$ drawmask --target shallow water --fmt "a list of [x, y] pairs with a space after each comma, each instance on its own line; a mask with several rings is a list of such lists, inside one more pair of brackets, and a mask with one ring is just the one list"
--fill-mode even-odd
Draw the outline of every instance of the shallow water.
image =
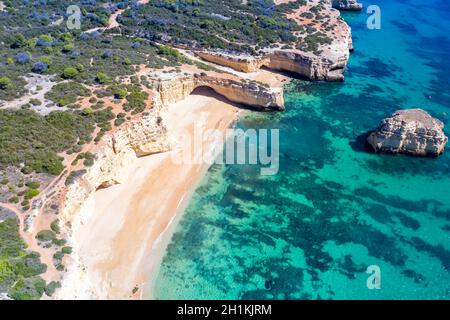
[[[450, 12], [450, 3], [446, 1], [407, 0], [397, 1], [375, 1], [382, 9], [382, 30], [366, 29], [366, 13], [344, 13], [344, 17], [353, 28], [355, 49], [350, 62], [345, 83], [310, 83], [296, 80], [287, 88], [285, 113], [271, 114], [252, 113], [238, 122], [240, 128], [280, 128], [280, 173], [271, 177], [262, 177], [257, 166], [213, 166], [191, 202], [170, 243], [154, 288], [154, 296], [161, 299], [450, 299], [450, 152], [437, 159], [370, 154], [364, 149], [363, 136], [367, 131], [375, 128], [380, 120], [400, 108], [421, 107], [443, 121], [449, 135], [450, 91], [450, 68], [448, 61], [450, 27], [447, 22]], [[381, 268], [381, 290], [368, 290], [366, 268], [375, 264]]]

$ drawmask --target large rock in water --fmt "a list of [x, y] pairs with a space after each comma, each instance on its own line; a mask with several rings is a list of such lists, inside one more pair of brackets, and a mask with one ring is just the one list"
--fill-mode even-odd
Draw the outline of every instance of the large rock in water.
[[432, 117], [422, 109], [408, 109], [397, 111], [390, 117], [383, 120], [375, 132], [371, 133], [368, 138], [368, 142], [376, 152], [393, 153], [401, 153], [420, 156], [438, 156], [442, 154], [448, 140], [443, 131], [444, 126], [442, 122]]
[[340, 10], [359, 11], [363, 8], [363, 5], [362, 4], [357, 2], [357, 0], [332, 0], [332, 7]]

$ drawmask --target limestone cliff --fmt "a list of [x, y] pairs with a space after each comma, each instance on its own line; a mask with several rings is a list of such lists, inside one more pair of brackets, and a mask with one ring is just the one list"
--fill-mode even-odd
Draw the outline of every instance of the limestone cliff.
[[362, 4], [357, 2], [357, 0], [332, 0], [332, 4], [333, 8], [335, 8], [341, 10], [356, 11], [360, 11], [363, 7], [363, 5]]
[[261, 67], [269, 64], [269, 60], [268, 58], [249, 56], [251, 55], [234, 55], [223, 52], [222, 53], [218, 52], [199, 51], [196, 52], [199, 57], [205, 60], [219, 65], [226, 66], [238, 71], [248, 73], [254, 72], [258, 71]]
[[392, 116], [383, 120], [375, 132], [369, 136], [368, 141], [375, 151], [389, 153], [402, 153], [420, 156], [437, 156], [443, 153], [448, 140], [443, 131], [444, 126], [442, 122], [432, 117], [426, 112], [420, 109], [397, 110]]
[[163, 104], [167, 104], [182, 100], [192, 93], [195, 89], [204, 86], [212, 89], [229, 100], [233, 102], [249, 106], [262, 111], [279, 111], [284, 110], [284, 101], [282, 88], [272, 88], [256, 82], [230, 79], [226, 77], [217, 77], [195, 74], [186, 76], [178, 76], [171, 79], [160, 80], [157, 85], [157, 90], [160, 95]]
[[[274, 70], [279, 70], [292, 72], [308, 79], [318, 81], [341, 81], [345, 79], [343, 73], [346, 65], [347, 64], [348, 54], [342, 56], [335, 59], [325, 59], [311, 55], [306, 54], [295, 50], [280, 50], [273, 52], [270, 56], [270, 61], [267, 67]], [[347, 44], [347, 51], [348, 53], [350, 44]]]
[[[93, 152], [95, 156], [94, 166], [85, 168], [86, 172], [82, 172], [68, 185], [64, 196], [61, 217], [64, 225], [70, 225], [77, 211], [86, 201], [92, 193], [98, 189], [120, 183], [127, 175], [127, 168], [139, 157], [171, 150], [164, 122], [161, 116], [165, 105], [183, 100], [197, 88], [205, 86], [210, 88], [233, 102], [250, 106], [260, 110], [267, 111], [274, 110], [278, 111], [284, 109], [283, 88], [271, 88], [255, 81], [241, 80], [231, 75], [214, 76], [196, 73], [187, 75], [177, 74], [158, 79], [155, 83], [154, 108], [143, 115], [141, 119], [128, 122], [109, 135], [105, 136]], [[66, 230], [69, 234], [71, 230]]]
[[[296, 34], [298, 39], [296, 45], [261, 49], [257, 55], [242, 54], [223, 50], [196, 50], [197, 55], [207, 61], [228, 67], [241, 72], [255, 72], [264, 67], [274, 70], [286, 71], [313, 81], [343, 81], [345, 69], [353, 46], [351, 29], [340, 16], [340, 12], [330, 6], [322, 6], [320, 1], [312, 0], [307, 2], [287, 17], [294, 20], [305, 30], [314, 29], [316, 33], [300, 32]], [[303, 17], [305, 13], [310, 14], [318, 10], [322, 10], [316, 14], [328, 17], [319, 19], [313, 27], [310, 20]], [[318, 46], [313, 49], [308, 45]], [[349, 0], [348, 3], [356, 3]]]
[[[130, 166], [138, 157], [151, 154], [168, 151], [170, 147], [166, 133], [166, 129], [159, 116], [160, 109], [153, 109], [138, 120], [125, 124], [110, 135], [104, 137], [101, 143], [95, 151], [95, 158], [94, 165], [89, 167], [68, 186], [64, 196], [62, 209], [60, 216], [65, 225], [71, 225], [78, 210], [82, 206], [92, 193], [98, 189], [119, 183], [127, 176], [127, 170]], [[69, 235], [71, 230], [69, 228], [68, 233]]]

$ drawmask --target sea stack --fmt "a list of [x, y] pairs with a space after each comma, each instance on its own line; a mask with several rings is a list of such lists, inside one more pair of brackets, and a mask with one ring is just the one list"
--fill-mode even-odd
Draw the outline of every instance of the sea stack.
[[445, 146], [448, 140], [443, 131], [444, 124], [439, 120], [432, 117], [422, 109], [409, 109], [405, 110], [398, 110], [390, 117], [383, 120], [375, 132], [371, 133], [368, 138], [368, 142], [376, 152], [398, 154], [396, 153], [408, 154], [418, 156], [439, 156], [444, 152]]

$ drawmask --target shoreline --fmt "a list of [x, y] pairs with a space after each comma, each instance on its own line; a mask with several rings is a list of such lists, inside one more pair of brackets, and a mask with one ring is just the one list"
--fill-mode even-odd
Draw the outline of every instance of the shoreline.
[[[74, 258], [70, 268], [64, 277], [63, 287], [58, 294], [58, 298], [65, 299], [150, 299], [154, 297], [151, 290], [166, 248], [177, 225], [191, 198], [210, 166], [206, 163], [176, 164], [171, 158], [174, 154], [186, 149], [193, 149], [188, 144], [177, 144], [187, 132], [194, 137], [194, 124], [200, 121], [203, 130], [218, 130], [223, 133], [237, 121], [241, 109], [214, 93], [200, 89], [182, 101], [169, 105], [163, 116], [171, 138], [176, 145], [173, 151], [140, 158], [128, 169], [126, 183], [99, 190], [88, 200], [80, 211], [80, 221], [73, 230]], [[209, 150], [214, 144], [208, 140], [203, 146]]]

